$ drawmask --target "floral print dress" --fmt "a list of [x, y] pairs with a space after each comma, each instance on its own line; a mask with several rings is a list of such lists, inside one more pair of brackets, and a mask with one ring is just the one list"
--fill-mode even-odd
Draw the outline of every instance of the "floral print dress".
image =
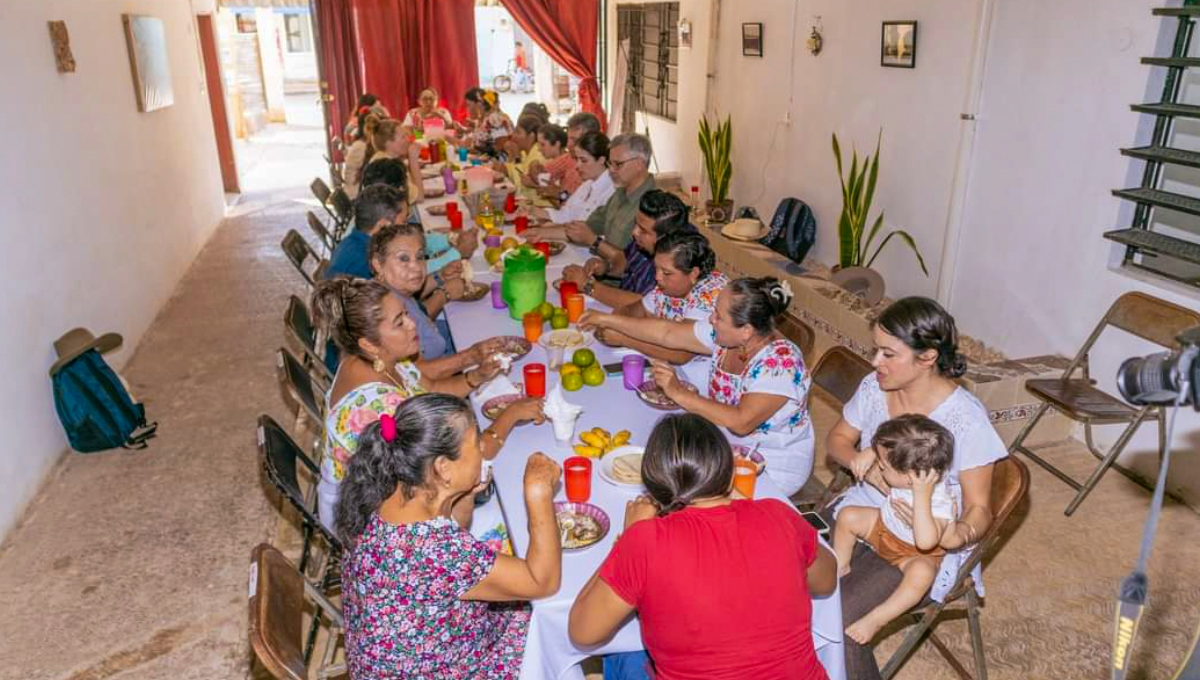
[[342, 561], [342, 597], [346, 628], [345, 648], [351, 678], [365, 679], [510, 680], [519, 676], [531, 611], [527, 604], [498, 604], [458, 599], [485, 578], [497, 560], [496, 553], [449, 519], [441, 518], [405, 525], [392, 525], [375, 515]]
[[697, 339], [714, 350], [705, 395], [721, 404], [738, 405], [745, 394], [760, 393], [787, 397], [785, 404], [748, 436], [741, 437], [728, 433], [732, 443], [758, 449], [767, 462], [766, 473], [780, 488], [784, 495], [791, 496], [804, 485], [812, 471], [814, 456], [814, 434], [807, 408], [807, 397], [811, 378], [808, 373], [800, 350], [793, 342], [783, 339], [774, 341], [761, 348], [749, 361], [741, 374], [730, 373], [721, 368], [729, 349], [716, 345], [716, 332], [708, 319], [696, 322], [694, 330]]
[[[719, 271], [714, 271], [695, 284], [690, 292], [684, 298], [677, 298], [667, 295], [658, 285], [642, 299], [643, 307], [650, 316], [675, 321], [702, 321], [708, 319], [716, 307], [719, 294], [729, 282], [728, 277]], [[704, 384], [708, 378], [712, 361], [710, 356], [698, 356], [679, 367], [686, 379], [696, 385]]]

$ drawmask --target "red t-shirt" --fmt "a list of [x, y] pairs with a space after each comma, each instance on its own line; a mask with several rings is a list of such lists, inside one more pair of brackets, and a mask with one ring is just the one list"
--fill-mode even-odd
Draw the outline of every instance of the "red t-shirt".
[[638, 610], [643, 640], [661, 680], [825, 680], [828, 676], [816, 657], [811, 630], [812, 605], [805, 572], [816, 558], [817, 533], [793, 508], [775, 499], [736, 500], [728, 505], [702, 509], [690, 508], [633, 525], [617, 542], [600, 570], [600, 576], [621, 598]]

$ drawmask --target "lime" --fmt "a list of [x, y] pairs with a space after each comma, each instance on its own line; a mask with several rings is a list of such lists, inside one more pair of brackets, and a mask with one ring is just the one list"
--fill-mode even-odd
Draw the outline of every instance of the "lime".
[[583, 348], [575, 351], [572, 356], [572, 363], [581, 368], [586, 368], [595, 364], [596, 359], [593, 351], [589, 349]]
[[569, 325], [569, 318], [564, 314], [555, 313], [550, 320], [551, 329], [566, 329]]
[[544, 302], [539, 305], [535, 311], [539, 312], [544, 320], [549, 320], [553, 317], [554, 307], [550, 302]]
[[564, 389], [572, 392], [581, 389], [584, 383], [583, 373], [577, 370], [573, 372], [564, 372], [561, 377], [561, 383]]
[[605, 373], [600, 365], [594, 363], [581, 371], [584, 384], [591, 386], [598, 386], [603, 384], [605, 380]]

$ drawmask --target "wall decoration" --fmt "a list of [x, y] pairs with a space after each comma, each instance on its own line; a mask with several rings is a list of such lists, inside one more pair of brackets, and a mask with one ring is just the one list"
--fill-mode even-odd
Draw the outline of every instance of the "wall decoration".
[[817, 56], [821, 51], [823, 47], [823, 27], [821, 24], [821, 17], [815, 15], [810, 35], [806, 42], [807, 47], [813, 56]]
[[148, 112], [173, 105], [173, 90], [167, 50], [164, 24], [160, 19], [148, 16], [126, 14], [122, 16], [136, 92], [139, 111]]
[[58, 72], [63, 73], [73, 73], [76, 69], [76, 64], [70, 48], [68, 31], [64, 21], [47, 21]]
[[742, 23], [742, 37], [743, 41], [742, 48], [744, 56], [763, 57], [763, 23]]
[[892, 21], [882, 23], [881, 58], [881, 66], [900, 68], [915, 68], [917, 41], [917, 21]]

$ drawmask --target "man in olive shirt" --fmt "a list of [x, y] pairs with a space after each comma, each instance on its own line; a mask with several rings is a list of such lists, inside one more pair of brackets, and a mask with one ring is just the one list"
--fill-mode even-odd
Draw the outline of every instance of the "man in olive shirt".
[[606, 244], [620, 252], [630, 243], [640, 200], [644, 194], [655, 188], [655, 180], [648, 170], [652, 149], [648, 138], [639, 134], [619, 135], [611, 141], [608, 163], [609, 173], [617, 188], [607, 203], [593, 212], [586, 222], [574, 222], [566, 225], [566, 235], [573, 243], [590, 247], [594, 253]]

